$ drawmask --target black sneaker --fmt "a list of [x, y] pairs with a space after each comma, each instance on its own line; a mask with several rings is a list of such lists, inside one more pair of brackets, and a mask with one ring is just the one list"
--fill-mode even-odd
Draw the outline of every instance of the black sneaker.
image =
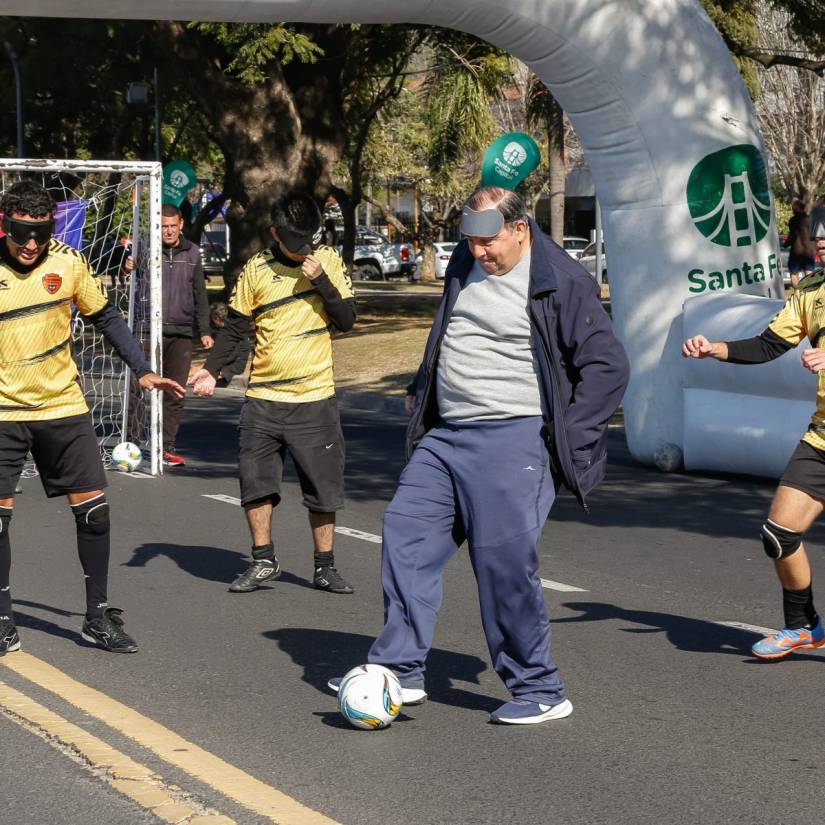
[[138, 651], [138, 645], [123, 629], [124, 621], [121, 615], [123, 611], [117, 608], [105, 608], [103, 616], [91, 620], [84, 619], [81, 635], [83, 639], [99, 646], [111, 652], [122, 653], [133, 653]]
[[354, 589], [341, 575], [335, 567], [329, 566], [315, 568], [313, 582], [315, 588], [326, 591], [339, 594], [350, 594], [354, 593]]
[[263, 582], [280, 578], [281, 570], [277, 558], [268, 559], [263, 558], [254, 560], [250, 566], [233, 581], [229, 588], [230, 592], [242, 593], [254, 591]]
[[5, 653], [19, 650], [21, 645], [16, 626], [13, 619], [0, 619], [0, 655], [4, 655]]

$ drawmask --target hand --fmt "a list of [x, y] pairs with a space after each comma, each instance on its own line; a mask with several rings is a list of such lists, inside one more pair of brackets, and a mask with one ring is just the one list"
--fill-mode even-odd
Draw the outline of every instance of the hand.
[[703, 335], [700, 334], [688, 339], [683, 343], [682, 350], [683, 357], [701, 358], [712, 357], [714, 352], [713, 344], [706, 339]]
[[193, 391], [196, 396], [207, 397], [212, 397], [217, 382], [215, 377], [207, 370], [202, 368], [189, 378], [188, 385], [193, 386]]
[[132, 272], [135, 268], [135, 263], [134, 259], [130, 254], [125, 260], [123, 265], [123, 269], [127, 272]]
[[209, 335], [201, 335], [201, 342], [203, 347], [207, 349], [211, 349], [214, 345], [214, 339]]
[[139, 383], [142, 388], [149, 390], [160, 390], [166, 392], [175, 398], [182, 399], [185, 395], [185, 388], [172, 379], [168, 378], [162, 377], [154, 373], [148, 373], [139, 379]]
[[814, 374], [816, 374], [825, 369], [825, 350], [821, 349], [806, 349], [802, 354], [801, 358], [803, 366]]
[[405, 396], [404, 407], [405, 405], [405, 411], [408, 416], [412, 415], [413, 410], [415, 402], [415, 396], [409, 394]]
[[301, 264], [301, 268], [303, 272], [309, 280], [313, 281], [320, 277], [324, 272], [322, 264], [312, 255], [308, 255]]

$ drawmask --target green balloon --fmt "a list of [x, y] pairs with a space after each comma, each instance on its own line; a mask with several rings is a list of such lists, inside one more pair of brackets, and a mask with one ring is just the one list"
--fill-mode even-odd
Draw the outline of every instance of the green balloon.
[[541, 154], [538, 145], [527, 133], [515, 132], [506, 134], [496, 139], [490, 146], [485, 154], [482, 166], [481, 186], [496, 186], [513, 191], [540, 164]]
[[162, 199], [164, 203], [170, 203], [176, 206], [180, 206], [188, 191], [196, 185], [197, 179], [195, 171], [189, 163], [183, 160], [177, 160], [171, 162], [164, 167], [163, 178]]

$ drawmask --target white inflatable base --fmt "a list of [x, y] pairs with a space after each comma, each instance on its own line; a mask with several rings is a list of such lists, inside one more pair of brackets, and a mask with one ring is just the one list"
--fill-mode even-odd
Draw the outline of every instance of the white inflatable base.
[[730, 472], [732, 454], [737, 456], [736, 472], [749, 475], [778, 478], [782, 473], [801, 436], [807, 428], [812, 412], [811, 403], [758, 396], [747, 396], [735, 393], [687, 389], [684, 394], [685, 445], [684, 454], [685, 469]]
[[[797, 347], [771, 362], [759, 365], [733, 365], [709, 359], [684, 359], [683, 400], [683, 448], [685, 469], [731, 472], [778, 478], [800, 438], [806, 431], [815, 408], [818, 379], [801, 365], [801, 353], [810, 346], [806, 339]], [[747, 338], [763, 331], [785, 302], [780, 300], [733, 294], [695, 298], [686, 302], [683, 318], [683, 339], [701, 333], [713, 341]]]

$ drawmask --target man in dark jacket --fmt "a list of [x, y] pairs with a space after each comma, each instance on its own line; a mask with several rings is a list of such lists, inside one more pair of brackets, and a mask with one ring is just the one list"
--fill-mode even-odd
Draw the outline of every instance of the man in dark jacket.
[[788, 263], [788, 268], [791, 284], [795, 289], [799, 284], [800, 279], [816, 269], [814, 245], [811, 240], [811, 221], [802, 202], [795, 199], [792, 204], [793, 214], [789, 221], [789, 227], [788, 238], [786, 246], [790, 247]]
[[[180, 210], [172, 204], [164, 204], [162, 208], [161, 226], [163, 251], [162, 259], [163, 375], [185, 386], [191, 365], [193, 341], [196, 323], [202, 345], [209, 350], [214, 344], [210, 333], [209, 306], [199, 247], [182, 235], [184, 223]], [[163, 461], [166, 466], [183, 466], [186, 460], [176, 452], [175, 442], [184, 410], [184, 399], [165, 394], [163, 408]], [[126, 260], [125, 270], [132, 271], [135, 266], [131, 257]]]
[[[591, 276], [526, 218], [524, 204], [514, 192], [487, 186], [473, 194], [462, 211], [461, 231], [465, 239], [456, 249], [447, 270], [444, 293], [408, 403], [408, 463], [384, 518], [382, 568], [386, 625], [371, 649], [367, 660], [391, 668], [400, 679], [405, 704], [425, 701], [425, 664], [441, 603], [443, 567], [466, 538], [478, 586], [483, 625], [494, 667], [514, 698], [492, 714], [492, 722], [528, 725], [569, 715], [573, 710], [551, 655], [550, 626], [538, 573], [537, 544], [560, 482], [572, 490], [584, 506], [587, 493], [603, 477], [608, 419], [619, 405], [628, 377], [627, 358], [600, 303], [599, 288]], [[339, 677], [328, 684], [337, 691]]]

